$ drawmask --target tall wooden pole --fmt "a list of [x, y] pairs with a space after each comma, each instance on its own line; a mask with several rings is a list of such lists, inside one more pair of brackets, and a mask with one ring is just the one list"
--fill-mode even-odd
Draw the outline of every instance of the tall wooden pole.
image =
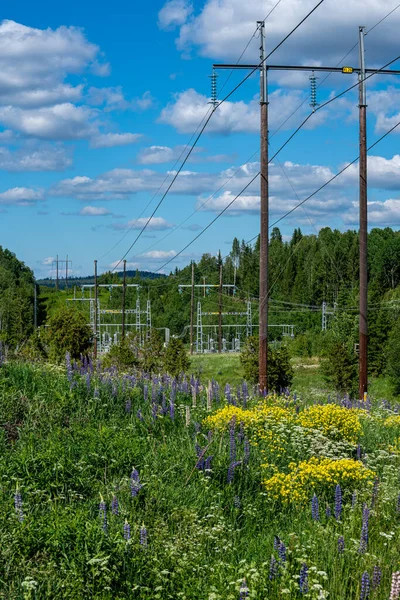
[[94, 359], [98, 358], [97, 357], [97, 334], [98, 336], [97, 327], [97, 311], [98, 313], [97, 307], [98, 297], [97, 274], [97, 260], [95, 260], [94, 263], [94, 347], [93, 351]]
[[265, 32], [264, 23], [262, 20], [259, 24], [261, 45], [260, 50], [260, 110], [261, 128], [260, 151], [260, 261], [259, 284], [259, 387], [260, 391], [266, 390], [268, 385], [268, 230], [269, 226], [268, 171], [268, 101], [267, 78], [267, 70], [265, 62]]
[[194, 271], [195, 265], [193, 261], [192, 263], [191, 288], [191, 298], [190, 319], [190, 353], [192, 356], [193, 352], [193, 340], [194, 320], [194, 281], [195, 269]]
[[126, 297], [126, 260], [124, 260], [123, 263], [123, 278], [122, 299], [122, 340], [126, 339], [125, 338], [125, 319]]
[[222, 296], [223, 286], [222, 288], [223, 282], [223, 266], [221, 262], [220, 269], [219, 294], [219, 302], [218, 325], [218, 352], [221, 353], [222, 351]]
[[360, 213], [359, 234], [359, 396], [361, 400], [368, 391], [368, 284], [367, 251], [368, 226], [367, 213], [367, 158], [366, 105], [365, 73], [364, 50], [364, 43], [365, 27], [359, 27], [359, 49], [360, 63], [359, 86], [359, 195], [359, 209]]

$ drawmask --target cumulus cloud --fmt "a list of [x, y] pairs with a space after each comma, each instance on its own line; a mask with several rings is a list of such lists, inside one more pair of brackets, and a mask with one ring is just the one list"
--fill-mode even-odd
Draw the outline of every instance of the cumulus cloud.
[[109, 216], [113, 214], [109, 211], [109, 210], [104, 207], [90, 206], [85, 206], [79, 211], [79, 215], [82, 216]]
[[72, 157], [71, 152], [62, 147], [51, 145], [44, 145], [42, 146], [34, 144], [35, 145], [24, 145], [15, 151], [11, 151], [5, 147], [0, 147], [0, 169], [11, 172], [34, 171], [62, 171], [68, 168], [72, 163]]
[[29, 206], [35, 204], [39, 201], [44, 199], [44, 194], [43, 190], [35, 190], [30, 188], [20, 187], [15, 187], [0, 193], [0, 204], [6, 205], [25, 206]]
[[[224, 134], [235, 133], [259, 133], [259, 100], [257, 96], [250, 102], [239, 101], [235, 102], [227, 101], [220, 105], [211, 118], [207, 127], [207, 132]], [[162, 110], [159, 118], [159, 122], [171, 125], [180, 133], [191, 133], [195, 131], [209, 109], [209, 98], [192, 89], [188, 89], [176, 95], [173, 101]], [[294, 122], [298, 123], [299, 119], [310, 111], [306, 102], [292, 118], [291, 115], [307, 97], [304, 91], [294, 90], [286, 91], [279, 89], [270, 94], [270, 109], [269, 116], [270, 126], [272, 130], [284, 123], [283, 130], [291, 128]], [[307, 125], [308, 129], [315, 127], [325, 120], [327, 115], [327, 111], [321, 111], [311, 118]]]
[[[125, 223], [114, 223], [112, 226], [113, 229], [120, 230], [126, 229], [137, 230], [141, 230], [146, 224], [149, 218], [143, 217], [144, 218], [133, 219]], [[173, 228], [174, 224], [170, 223], [162, 217], [153, 217], [149, 222], [146, 228], [147, 231], [161, 231]]]
[[103, 134], [99, 134], [93, 137], [90, 143], [91, 147], [96, 148], [108, 148], [118, 146], [130, 145], [131, 144], [136, 143], [142, 138], [142, 134], [128, 133], [107, 133]]
[[[117, 267], [116, 271], [122, 271], [123, 269], [123, 264], [120, 260], [112, 262], [109, 266], [109, 268], [114, 269]], [[140, 263], [138, 262], [127, 261], [126, 266], [127, 270], [135, 270], [139, 268], [140, 268]]]
[[[173, 147], [165, 146], [158, 146], [154, 145], [143, 149], [139, 152], [138, 161], [141, 164], [159, 164], [177, 161], [187, 153], [187, 147], [182, 145]], [[224, 162], [232, 159], [232, 155], [223, 154], [213, 155], [206, 155], [204, 148], [195, 147], [187, 162], [194, 163], [211, 162], [215, 163], [220, 162]]]
[[[400, 155], [395, 155], [390, 159], [380, 156], [369, 155], [368, 158], [368, 181], [369, 187], [379, 188], [377, 189], [395, 190], [400, 191]], [[358, 164], [356, 163], [348, 168], [342, 176], [344, 182], [348, 184], [357, 184], [359, 175]]]
[[51, 256], [43, 259], [41, 263], [42, 265], [46, 266], [53, 265], [51, 264], [55, 261], [55, 257]]
[[152, 250], [154, 251], [149, 251], [139, 255], [140, 258], [149, 259], [156, 261], [160, 260], [161, 261], [174, 257], [177, 254], [175, 250], [170, 250], [166, 251], [160, 250]]
[[107, 112], [118, 110], [122, 111], [129, 110], [143, 111], [151, 108], [154, 104], [154, 99], [150, 92], [151, 91], [146, 91], [139, 97], [129, 100], [126, 99], [121, 86], [115, 87], [106, 87], [100, 88], [94, 87], [90, 87], [87, 94], [87, 101], [92, 106], [101, 107]]
[[168, 30], [184, 24], [192, 12], [193, 10], [191, 3], [186, 0], [169, 0], [158, 13], [158, 23], [160, 28]]

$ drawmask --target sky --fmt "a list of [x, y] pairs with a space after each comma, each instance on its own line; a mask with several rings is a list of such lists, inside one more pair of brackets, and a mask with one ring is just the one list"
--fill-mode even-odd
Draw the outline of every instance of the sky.
[[[255, 23], [265, 18], [278, 0], [178, 0], [142, 2], [71, 1], [63, 3], [15, 1], [0, 26], [0, 245], [11, 250], [33, 270], [37, 278], [54, 276], [54, 257], [71, 259], [70, 274], [85, 276], [93, 272], [93, 260], [98, 260], [99, 273], [123, 266], [118, 262], [126, 255], [128, 268], [166, 272], [185, 265], [206, 253], [228, 255], [234, 236], [248, 241], [259, 232], [259, 181], [258, 177], [229, 209], [183, 253], [173, 258], [217, 216], [259, 171], [259, 74], [252, 75], [213, 114], [190, 157], [140, 239], [133, 243], [173, 178], [210, 107], [212, 64], [225, 63], [258, 63], [260, 41]], [[267, 60], [270, 65], [358, 65], [358, 26], [365, 25], [366, 67], [379, 69], [399, 55], [400, 8], [379, 22], [396, 7], [396, 0], [328, 0]], [[270, 225], [358, 156], [358, 97], [356, 88], [315, 113], [270, 164]], [[308, 233], [316, 233], [325, 225], [342, 230], [358, 228], [358, 166], [356, 162], [331, 184], [278, 224], [286, 240], [296, 226]], [[370, 150], [368, 162], [369, 227], [400, 227], [400, 127]], [[311, 111], [309, 72], [269, 71], [269, 150], [272, 157]], [[367, 80], [368, 142], [369, 146], [400, 120], [400, 76], [375, 75]], [[267, 53], [314, 7], [318, 0], [281, 0], [265, 22]], [[317, 73], [317, 103], [322, 104], [356, 82], [356, 75]], [[242, 81], [248, 72], [219, 70], [216, 97], [221, 100]], [[400, 70], [400, 59], [389, 67]]]

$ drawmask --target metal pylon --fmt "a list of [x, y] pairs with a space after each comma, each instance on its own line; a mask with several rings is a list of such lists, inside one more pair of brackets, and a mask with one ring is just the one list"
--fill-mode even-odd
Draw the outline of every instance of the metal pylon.
[[247, 304], [247, 313], [246, 332], [246, 336], [248, 337], [252, 335], [252, 312], [251, 301], [248, 301]]
[[196, 352], [198, 353], [202, 353], [203, 351], [203, 336], [202, 317], [201, 302], [198, 302], [197, 307], [197, 327], [196, 348]]
[[147, 339], [149, 339], [152, 325], [151, 316], [151, 303], [150, 299], [147, 300], [146, 309], [146, 319]]
[[136, 331], [140, 332], [141, 328], [140, 308], [140, 301], [139, 296], [136, 301]]

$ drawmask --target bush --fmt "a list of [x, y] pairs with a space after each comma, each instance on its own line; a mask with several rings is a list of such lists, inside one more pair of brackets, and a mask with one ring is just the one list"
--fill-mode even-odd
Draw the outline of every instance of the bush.
[[386, 350], [387, 362], [387, 371], [393, 386], [394, 395], [400, 395], [400, 321], [398, 321], [393, 329], [389, 338]]
[[115, 366], [119, 369], [137, 367], [139, 363], [134, 341], [129, 334], [124, 340], [122, 340], [117, 344], [113, 344], [108, 352], [102, 361], [103, 367], [107, 368]]
[[67, 351], [73, 359], [77, 359], [82, 355], [86, 355], [91, 347], [92, 341], [92, 332], [90, 327], [87, 323], [84, 315], [72, 307], [61, 307], [52, 317], [49, 322], [49, 328], [48, 332], [50, 349], [49, 350], [49, 358], [57, 362], [62, 362], [65, 358]]
[[183, 373], [187, 372], [190, 367], [190, 361], [183, 343], [181, 339], [175, 338], [171, 338], [165, 352], [164, 359], [164, 368], [167, 373], [173, 377], [176, 377]]
[[321, 364], [321, 369], [327, 383], [333, 386], [336, 391], [343, 394], [346, 393], [354, 397], [358, 395], [358, 358], [353, 349], [348, 344], [341, 342], [333, 342], [325, 352]]
[[[290, 356], [287, 347], [284, 345], [277, 349], [269, 347], [268, 354], [268, 390], [273, 391], [278, 391], [291, 385], [294, 373], [290, 361]], [[244, 370], [245, 379], [254, 383], [258, 381], [259, 374], [258, 359], [258, 352], [259, 340], [258, 336], [249, 336], [246, 341], [243, 350], [240, 356], [240, 360]]]

